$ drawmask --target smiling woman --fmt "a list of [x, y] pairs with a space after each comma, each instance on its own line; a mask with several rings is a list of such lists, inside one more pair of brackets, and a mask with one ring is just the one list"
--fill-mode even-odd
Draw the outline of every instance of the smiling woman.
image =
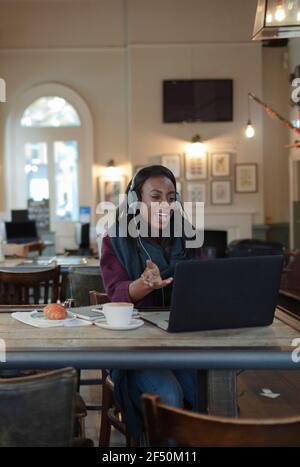
[[[127, 227], [132, 220], [136, 224], [137, 237], [124, 236], [120, 219], [124, 214], [120, 208], [116, 216], [116, 228], [112, 229], [118, 235], [106, 235], [103, 239], [102, 246], [101, 267], [104, 286], [109, 298], [113, 302], [125, 302], [134, 303], [136, 307], [170, 306], [173, 276], [177, 262], [196, 258], [201, 259], [202, 254], [201, 249], [188, 250], [186, 243], [186, 238], [184, 234], [180, 237], [175, 236], [174, 225], [174, 203], [179, 200], [176, 188], [176, 179], [170, 170], [162, 166], [150, 166], [142, 169], [134, 176], [127, 189], [127, 196], [128, 206], [132, 213], [127, 216]], [[111, 376], [115, 384], [115, 391], [118, 401], [125, 411], [126, 421], [132, 436], [138, 439], [142, 430], [142, 421], [141, 416], [142, 410], [141, 393], [148, 392], [159, 394], [164, 402], [182, 408], [184, 399], [188, 402], [191, 407], [195, 407], [196, 389], [196, 373], [192, 371], [153, 370], [127, 371], [112, 370]], [[148, 228], [142, 237], [140, 230], [141, 217]], [[168, 226], [169, 235], [163, 235]]]

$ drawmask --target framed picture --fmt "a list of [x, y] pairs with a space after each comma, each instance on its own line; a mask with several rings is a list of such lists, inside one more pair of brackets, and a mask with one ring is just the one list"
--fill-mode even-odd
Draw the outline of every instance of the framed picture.
[[258, 190], [258, 165], [255, 163], [244, 163], [240, 164], [235, 164], [235, 193], [256, 193]]
[[208, 170], [207, 165], [208, 165], [207, 161], [208, 161], [207, 153], [205, 153], [200, 157], [194, 157], [188, 154], [185, 155], [185, 169], [186, 179], [189, 180], [203, 180], [207, 179], [207, 174]]
[[201, 202], [206, 203], [206, 183], [188, 182], [187, 185], [187, 201], [190, 202]]
[[230, 176], [231, 172], [231, 157], [230, 153], [223, 153], [219, 152], [221, 153], [212, 153], [211, 156], [211, 171], [212, 177], [226, 177]]
[[232, 204], [232, 185], [231, 181], [212, 181], [211, 184], [211, 203], [215, 205], [227, 205]]
[[180, 154], [166, 154], [161, 156], [161, 164], [169, 169], [174, 175], [176, 179], [180, 178], [181, 174], [181, 159]]
[[121, 176], [118, 180], [111, 181], [101, 177], [99, 179], [100, 202], [110, 202], [117, 206], [119, 205], [119, 195], [124, 193], [126, 189], [126, 182], [125, 177]]

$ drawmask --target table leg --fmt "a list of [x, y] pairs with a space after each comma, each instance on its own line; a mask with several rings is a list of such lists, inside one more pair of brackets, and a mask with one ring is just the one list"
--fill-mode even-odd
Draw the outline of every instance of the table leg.
[[236, 374], [236, 370], [198, 370], [198, 386], [199, 390], [198, 395], [198, 408], [199, 412], [203, 412], [212, 415], [228, 417], [238, 417], [237, 395]]

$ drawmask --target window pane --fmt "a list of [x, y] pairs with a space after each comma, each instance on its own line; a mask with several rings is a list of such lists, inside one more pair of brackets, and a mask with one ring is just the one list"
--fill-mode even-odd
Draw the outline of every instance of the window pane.
[[55, 173], [55, 184], [56, 198], [55, 212], [57, 217], [61, 220], [78, 220], [79, 205], [78, 198], [78, 145], [77, 141], [56, 141], [54, 145]]
[[47, 144], [43, 142], [39, 143], [28, 143], [24, 144], [25, 160], [26, 188], [27, 195], [27, 199], [31, 199], [35, 201], [40, 201], [44, 199], [49, 199], [48, 165], [47, 156]]
[[21, 119], [21, 126], [26, 127], [69, 127], [80, 126], [81, 122], [78, 114], [74, 107], [61, 97], [55, 96], [51, 96], [49, 97], [43, 97], [38, 99], [34, 102], [25, 110]]

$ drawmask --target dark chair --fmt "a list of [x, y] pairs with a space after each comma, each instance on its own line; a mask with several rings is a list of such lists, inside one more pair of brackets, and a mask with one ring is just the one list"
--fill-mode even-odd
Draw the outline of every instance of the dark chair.
[[21, 447], [30, 446], [35, 447], [92, 446], [92, 442], [88, 440], [74, 441], [74, 431], [76, 396], [76, 371], [71, 368], [26, 377], [0, 380], [0, 447]]
[[159, 447], [168, 446], [169, 440], [174, 440], [178, 446], [191, 447], [294, 447], [300, 447], [300, 416], [283, 419], [261, 420], [257, 419], [252, 420], [209, 416], [171, 407], [161, 403], [158, 396], [147, 394], [143, 396], [145, 415], [145, 422], [150, 446]]
[[242, 257], [257, 256], [284, 255], [285, 250], [284, 246], [280, 243], [276, 242], [269, 242], [260, 240], [252, 239], [233, 240], [228, 246], [228, 257]]
[[70, 267], [68, 276], [70, 287], [71, 296], [76, 302], [76, 306], [86, 306], [90, 304], [89, 299], [89, 292], [95, 290], [99, 292], [104, 292], [104, 288], [101, 275], [100, 273], [100, 269], [92, 267]]
[[293, 254], [290, 254], [290, 261], [286, 268], [284, 269], [281, 282], [281, 289], [293, 292], [298, 294], [296, 295], [300, 295], [300, 251], [296, 250]]
[[[109, 447], [111, 431], [111, 427], [113, 427], [125, 436], [126, 440], [126, 447], [137, 446], [132, 439], [124, 422], [124, 418], [121, 407], [116, 403], [114, 396], [114, 384], [106, 370], [102, 368], [102, 408], [99, 441], [99, 447]], [[89, 292], [91, 306], [92, 305], [108, 303], [110, 301], [107, 294], [94, 291]]]
[[0, 271], [0, 303], [9, 305], [36, 304], [40, 303], [45, 304], [49, 302], [53, 303], [57, 302], [59, 295], [59, 289], [60, 267], [56, 267], [47, 269], [32, 271], [7, 271]]

